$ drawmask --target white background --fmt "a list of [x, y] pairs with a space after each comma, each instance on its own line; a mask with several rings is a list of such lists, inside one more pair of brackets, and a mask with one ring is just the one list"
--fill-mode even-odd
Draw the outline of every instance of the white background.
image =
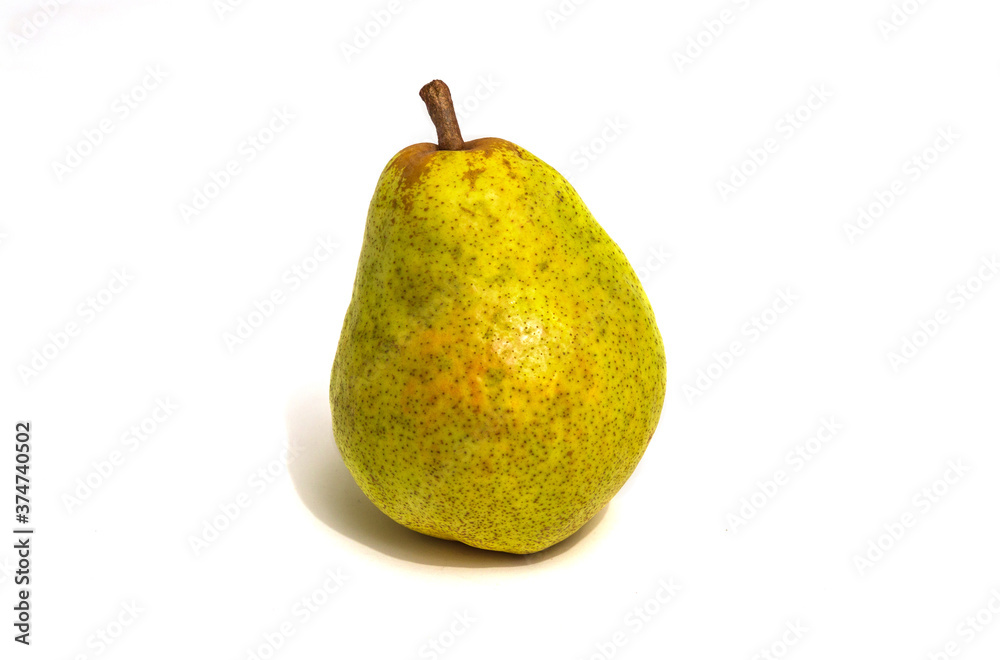
[[[787, 0], [562, 3], [443, 1], [362, 2], [68, 2], [47, 19], [35, 1], [5, 0], [0, 21], [0, 307], [2, 311], [3, 493], [0, 586], [4, 657], [69, 658], [422, 658], [754, 658], [765, 648], [776, 658], [939, 658], [949, 642], [955, 657], [988, 659], [1000, 655], [1000, 573], [998, 403], [1000, 280], [984, 264], [1000, 253], [997, 200], [1000, 49], [995, 1], [908, 3], [893, 25], [891, 0], [822, 3]], [[525, 558], [481, 551], [411, 533], [380, 514], [356, 488], [332, 443], [327, 378], [354, 277], [369, 199], [384, 163], [405, 145], [435, 139], [417, 90], [435, 76], [448, 82], [462, 110], [465, 139], [494, 135], [516, 142], [565, 173], [641, 274], [666, 344], [669, 383], [661, 423], [638, 470], [605, 511], [564, 544]], [[33, 644], [13, 643], [13, 436], [20, 419], [32, 421]], [[277, 288], [284, 300], [235, 347], [224, 340]], [[221, 190], [208, 184], [231, 160], [240, 170]], [[196, 216], [182, 212], [198, 192], [212, 197]], [[810, 441], [831, 418], [837, 434]], [[898, 362], [906, 338], [921, 345]], [[879, 216], [858, 225], [859, 206]]]

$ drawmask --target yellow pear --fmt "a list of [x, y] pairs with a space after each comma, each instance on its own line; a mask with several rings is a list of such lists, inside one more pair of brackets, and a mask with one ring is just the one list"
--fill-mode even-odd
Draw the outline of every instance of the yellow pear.
[[650, 303], [625, 255], [595, 220], [572, 186], [554, 169], [518, 145], [496, 138], [463, 141], [446, 84], [435, 80], [420, 91], [438, 131], [438, 144], [414, 144], [395, 155], [381, 174], [370, 206], [352, 297], [341, 332], [330, 383], [334, 436], [345, 463], [364, 493], [392, 519], [418, 532], [483, 548], [521, 554], [543, 550], [574, 533], [605, 506], [634, 471], [658, 423], [665, 393], [666, 365], [663, 344]]

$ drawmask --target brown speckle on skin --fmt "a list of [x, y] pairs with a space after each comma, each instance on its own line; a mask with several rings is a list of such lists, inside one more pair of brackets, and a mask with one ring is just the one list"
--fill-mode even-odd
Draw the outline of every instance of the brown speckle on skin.
[[471, 168], [463, 175], [463, 179], [469, 182], [470, 189], [474, 189], [476, 181], [480, 176], [486, 172], [485, 166], [480, 168]]

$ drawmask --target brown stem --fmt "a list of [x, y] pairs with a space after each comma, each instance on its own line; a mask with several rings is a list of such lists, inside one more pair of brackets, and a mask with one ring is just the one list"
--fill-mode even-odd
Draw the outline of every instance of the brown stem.
[[437, 130], [439, 150], [462, 150], [465, 144], [460, 131], [450, 91], [447, 85], [440, 80], [434, 80], [420, 89], [420, 97], [424, 100], [429, 114]]

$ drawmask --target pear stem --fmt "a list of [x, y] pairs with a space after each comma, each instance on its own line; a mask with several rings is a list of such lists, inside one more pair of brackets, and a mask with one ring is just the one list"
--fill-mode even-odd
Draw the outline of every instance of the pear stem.
[[429, 114], [437, 130], [439, 150], [460, 150], [464, 149], [465, 144], [461, 134], [450, 91], [447, 85], [442, 80], [434, 80], [420, 89], [420, 96], [426, 105]]

